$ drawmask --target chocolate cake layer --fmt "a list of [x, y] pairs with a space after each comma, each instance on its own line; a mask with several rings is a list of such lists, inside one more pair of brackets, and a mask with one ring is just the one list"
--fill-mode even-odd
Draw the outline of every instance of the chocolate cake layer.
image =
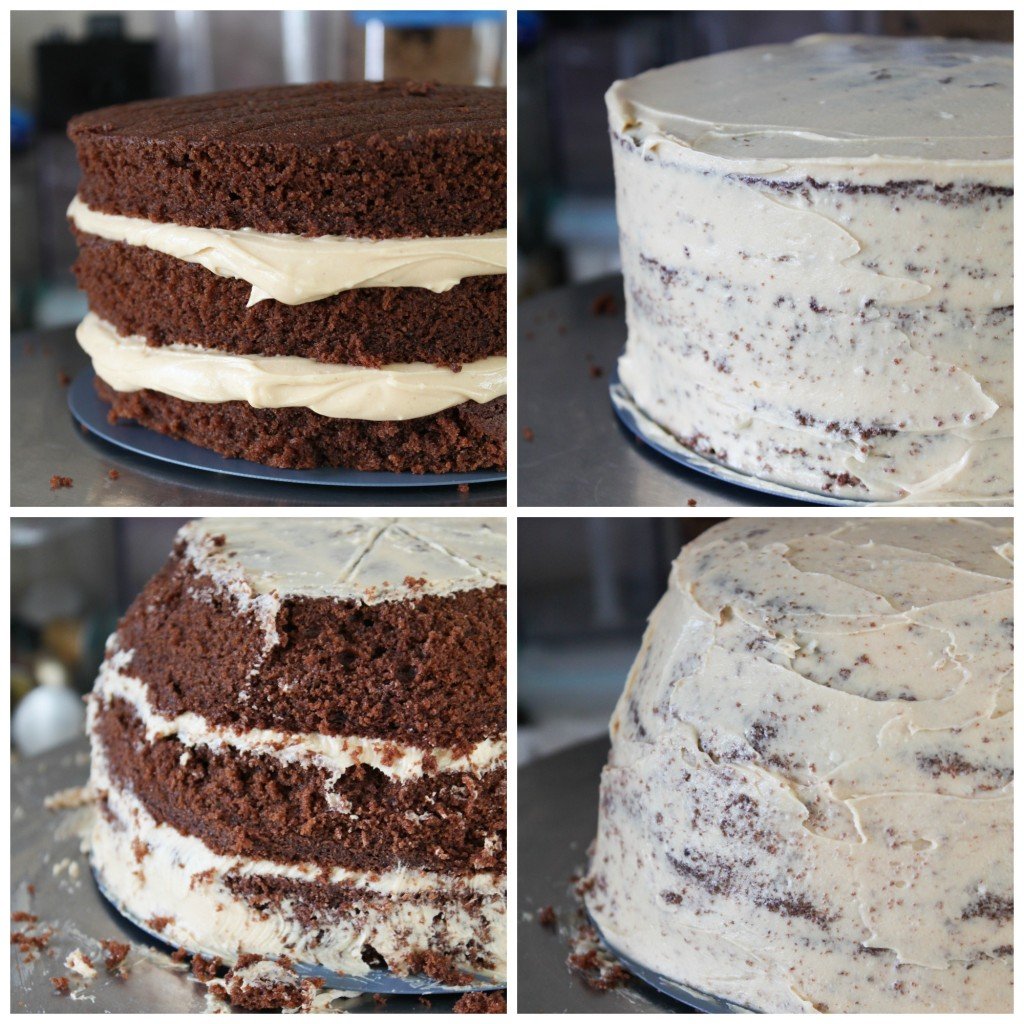
[[[192, 711], [213, 724], [238, 728], [380, 738], [423, 747], [448, 747], [464, 753], [483, 739], [502, 735], [506, 729], [505, 586], [368, 606], [322, 598], [286, 598], [275, 625], [280, 642], [265, 654], [265, 635], [255, 613], [240, 611], [236, 602], [206, 578], [196, 576], [180, 552], [146, 586], [119, 625], [117, 640], [122, 651], [133, 653], [122, 670], [145, 683], [151, 705], [167, 718]], [[247, 697], [238, 699], [242, 680]]]
[[238, 401], [210, 404], [188, 402], [151, 390], [116, 392], [97, 376], [95, 382], [100, 398], [111, 404], [110, 422], [126, 420], [229, 456], [281, 468], [341, 467], [370, 471], [432, 473], [465, 472], [506, 467], [506, 397], [483, 404], [468, 402], [433, 415], [405, 421], [333, 420], [302, 408], [258, 409]]
[[506, 221], [506, 92], [502, 89], [393, 82], [373, 83], [323, 83], [242, 90], [113, 106], [78, 116], [68, 126], [84, 174], [78, 194], [94, 210], [177, 224], [305, 235], [336, 235], [379, 238], [413, 236], [449, 237], [500, 230]]
[[470, 277], [446, 292], [436, 293], [424, 288], [361, 288], [295, 306], [268, 299], [248, 307], [251, 287], [247, 281], [216, 276], [204, 268], [146, 248], [108, 241], [76, 231], [80, 251], [74, 269], [79, 285], [88, 295], [90, 309], [116, 327], [121, 336], [140, 335], [155, 345], [188, 344], [240, 354], [301, 356], [321, 362], [377, 367], [392, 363], [426, 362], [451, 367], [506, 352], [506, 278], [502, 275]]
[[98, 711], [94, 730], [104, 748], [111, 780], [132, 791], [158, 823], [167, 823], [181, 833], [198, 837], [209, 849], [220, 855], [379, 872], [401, 865], [458, 875], [504, 870], [505, 771], [498, 769], [476, 776], [466, 773], [450, 773], [397, 784], [367, 765], [349, 768], [333, 783], [325, 770], [287, 764], [275, 758], [218, 752], [204, 746], [189, 746], [166, 736], [149, 744], [145, 727], [127, 702], [115, 698]]

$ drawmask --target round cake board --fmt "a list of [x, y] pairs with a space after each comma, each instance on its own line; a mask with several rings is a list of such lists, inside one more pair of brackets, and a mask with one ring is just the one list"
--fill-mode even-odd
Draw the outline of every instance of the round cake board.
[[[299, 976], [323, 979], [325, 987], [335, 990], [390, 995], [406, 995], [419, 996], [459, 994], [476, 991], [490, 991], [505, 988], [505, 983], [478, 975], [471, 984], [463, 986], [445, 985], [425, 975], [415, 975], [401, 977], [385, 970], [370, 970], [367, 974], [356, 976], [344, 975], [327, 969], [320, 965], [296, 962], [293, 969]], [[114, 911], [147, 936], [161, 945], [171, 949], [161, 934], [127, 911], [111, 893], [98, 871], [93, 866], [93, 876], [100, 893]]]
[[338, 468], [306, 469], [283, 469], [226, 457], [183, 440], [172, 438], [132, 423], [109, 423], [107, 416], [110, 408], [101, 401], [93, 385], [94, 371], [87, 369], [77, 375], [69, 389], [68, 404], [73, 417], [90, 434], [131, 452], [183, 467], [233, 476], [281, 483], [365, 488], [418, 487], [469, 485], [505, 481], [506, 473], [498, 470], [482, 470], [464, 473], [426, 474], [375, 472]]
[[[601, 992], [593, 988], [576, 973], [566, 969], [566, 958], [577, 950], [578, 923], [581, 919], [578, 884], [585, 871], [586, 854], [597, 832], [600, 777], [609, 755], [609, 740], [602, 738], [581, 743], [526, 764], [518, 774], [519, 835], [518, 886], [519, 918], [517, 958], [520, 1013], [602, 1014], [692, 1012], [733, 1013], [747, 1011], [707, 993], [692, 990], [664, 978], [621, 954], [608, 943], [604, 943], [634, 977], [626, 983]], [[547, 906], [555, 915], [556, 927], [540, 927], [538, 912]]]
[[725, 483], [772, 496], [808, 504], [832, 506], [868, 506], [880, 503], [833, 497], [750, 476], [713, 461], [686, 447], [641, 411], [615, 372], [611, 376], [610, 395], [616, 415], [629, 432], [646, 445], [677, 464]]
[[612, 943], [607, 938], [592, 917], [588, 914], [589, 919], [606, 947], [633, 975], [664, 994], [682, 1003], [686, 1006], [704, 1013], [747, 1013], [754, 1012], [747, 1008], [723, 999], [712, 997], [672, 980], [646, 967], [624, 954]]

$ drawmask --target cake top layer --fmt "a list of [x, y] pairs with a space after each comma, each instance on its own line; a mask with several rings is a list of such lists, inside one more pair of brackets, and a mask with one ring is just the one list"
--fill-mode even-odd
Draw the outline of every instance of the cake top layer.
[[177, 538], [200, 573], [229, 589], [243, 588], [251, 596], [327, 598], [371, 604], [412, 599], [424, 594], [443, 595], [506, 583], [505, 523], [503, 519], [370, 519], [256, 518], [195, 520], [182, 528]]
[[456, 238], [504, 229], [506, 218], [506, 93], [501, 89], [402, 82], [324, 83], [243, 90], [142, 102], [101, 109], [73, 118], [68, 127], [83, 173], [77, 196], [93, 211], [173, 225], [295, 235], [383, 239], [406, 238]]
[[87, 135], [157, 142], [179, 141], [247, 145], [286, 145], [318, 149], [362, 142], [373, 136], [396, 140], [437, 132], [449, 136], [465, 131], [504, 131], [507, 97], [504, 89], [399, 81], [376, 82], [320, 83], [225, 91], [211, 94], [136, 102], [99, 109], [75, 117], [68, 126], [72, 139]]
[[665, 137], [696, 151], [726, 159], [827, 159], [860, 161], [874, 157], [906, 158], [918, 161], [1013, 161], [1012, 45], [932, 38], [910, 39], [848, 35], [814, 35], [786, 44], [746, 48], [670, 65], [614, 84], [606, 95], [612, 128], [639, 138]]

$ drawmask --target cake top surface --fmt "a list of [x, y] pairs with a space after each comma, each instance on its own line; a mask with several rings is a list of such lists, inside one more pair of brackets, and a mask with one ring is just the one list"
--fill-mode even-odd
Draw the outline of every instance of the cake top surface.
[[491, 133], [504, 130], [506, 119], [505, 89], [399, 81], [376, 82], [320, 83], [257, 88], [136, 102], [99, 109], [77, 116], [68, 125], [72, 139], [85, 135], [106, 136], [128, 140], [251, 145], [282, 145], [317, 148], [348, 143], [357, 144], [371, 137], [400, 138], [438, 132], [450, 135], [468, 131]]
[[350, 519], [276, 518], [201, 519], [185, 525], [177, 535], [198, 572], [231, 589], [241, 587], [254, 596], [326, 598], [372, 604], [415, 598], [424, 594], [442, 595], [506, 583], [505, 520], [459, 518]]
[[613, 130], [667, 137], [697, 151], [727, 159], [783, 159], [812, 158], [854, 160], [884, 157], [939, 161], [1013, 161], [1012, 45], [936, 38], [907, 39], [825, 34], [806, 37], [793, 43], [744, 48], [670, 65], [614, 84], [606, 96]]
[[1012, 530], [1007, 520], [891, 518], [757, 520], [736, 518], [712, 528], [683, 550], [673, 569], [673, 582], [687, 587], [692, 580], [709, 600], [705, 607], [727, 606], [767, 608], [773, 624], [837, 625], [840, 621], [906, 613], [932, 606], [1009, 590], [1012, 585]]
[[[800, 684], [818, 682], [821, 702], [853, 698], [846, 723], [878, 713], [883, 705], [904, 705], [949, 727], [990, 712], [1012, 651], [1012, 530], [1008, 520], [894, 518], [818, 519], [736, 519], [714, 527], [684, 549], [673, 566], [668, 603], [660, 624], [671, 636], [684, 635], [696, 618], [712, 624], [718, 640], [746, 652], [746, 660], [768, 658]], [[753, 637], [759, 638], [752, 648], [743, 645]]]

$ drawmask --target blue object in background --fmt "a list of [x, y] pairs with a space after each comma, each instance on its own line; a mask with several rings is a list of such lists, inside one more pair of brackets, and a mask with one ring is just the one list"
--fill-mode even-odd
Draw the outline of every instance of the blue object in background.
[[540, 13], [529, 11], [522, 11], [517, 13], [517, 25], [518, 45], [522, 48], [531, 48], [539, 41], [542, 29], [542, 19]]
[[11, 110], [11, 146], [12, 152], [18, 152], [27, 149], [31, 144], [35, 130], [35, 121], [31, 114], [12, 105]]
[[450, 11], [415, 10], [411, 11], [354, 11], [352, 17], [356, 24], [364, 25], [371, 21], [382, 23], [386, 27], [400, 29], [428, 29], [444, 26], [471, 25], [477, 22], [487, 20], [497, 20], [504, 21], [506, 14], [504, 10], [467, 11]]

